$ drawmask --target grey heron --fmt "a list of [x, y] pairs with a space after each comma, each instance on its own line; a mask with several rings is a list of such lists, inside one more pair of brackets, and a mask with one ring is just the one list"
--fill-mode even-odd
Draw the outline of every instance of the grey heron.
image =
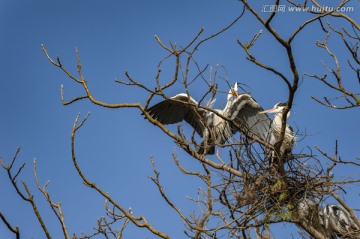
[[[251, 135], [253, 138], [271, 143], [271, 141], [277, 142], [276, 140], [279, 134], [274, 133], [272, 121], [266, 114], [259, 114], [264, 111], [257, 102], [248, 94], [238, 94], [238, 86], [236, 82], [230, 89], [227, 96], [227, 102], [224, 109], [212, 109], [215, 100], [211, 101], [203, 107], [200, 107], [198, 102], [188, 95], [184, 93], [178, 94], [155, 105], [147, 109], [147, 112], [156, 120], [165, 125], [178, 123], [185, 120], [202, 138], [202, 142], [198, 151], [199, 154], [215, 154], [215, 145], [221, 146], [234, 134], [239, 130]], [[281, 111], [274, 117], [276, 121], [281, 115]]]
[[297, 206], [298, 212], [300, 217], [305, 219], [313, 215], [313, 214], [315, 210], [315, 215], [316, 215], [318, 207], [318, 202], [317, 202], [312, 198], [305, 197], [305, 198], [301, 200], [298, 204], [298, 208]]
[[[259, 111], [260, 114], [269, 113], [275, 113], [274, 119], [273, 120], [271, 124], [271, 132], [269, 135], [269, 142], [271, 145], [275, 145], [280, 139], [281, 130], [282, 124], [282, 119], [284, 111], [287, 106], [287, 102], [283, 103], [279, 102], [271, 109], [260, 112]], [[296, 141], [296, 137], [291, 126], [290, 126], [286, 124], [285, 129], [285, 133], [284, 138], [282, 144], [280, 148], [280, 155], [283, 156], [288, 154], [292, 152], [291, 151], [295, 141]], [[286, 118], [287, 120], [290, 116], [290, 111], [288, 111]], [[272, 153], [276, 153], [274, 152], [272, 151]]]
[[360, 229], [351, 217], [349, 212], [343, 207], [339, 204], [335, 205], [331, 204], [321, 209], [320, 209], [318, 214], [320, 223], [323, 229], [327, 234], [326, 236], [332, 239], [336, 239], [337, 237], [342, 238], [360, 238]]

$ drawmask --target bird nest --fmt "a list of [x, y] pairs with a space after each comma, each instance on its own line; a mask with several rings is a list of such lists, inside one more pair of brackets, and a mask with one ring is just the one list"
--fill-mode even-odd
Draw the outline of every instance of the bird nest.
[[[220, 192], [219, 200], [228, 210], [229, 216], [240, 225], [251, 224], [267, 224], [273, 222], [282, 222], [289, 221], [293, 222], [302, 218], [314, 223], [318, 223], [317, 217], [304, 212], [300, 205], [308, 195], [316, 196], [320, 195], [322, 190], [318, 175], [321, 175], [321, 170], [314, 171], [314, 167], [309, 167], [305, 165], [310, 163], [311, 157], [304, 159], [304, 155], [296, 155], [290, 154], [280, 160], [284, 162], [279, 169], [279, 162], [274, 162], [275, 158], [269, 158], [265, 148], [254, 150], [255, 146], [247, 143], [245, 147], [240, 150], [230, 152], [231, 166], [242, 172], [244, 176], [240, 177], [230, 174], [222, 175], [222, 184], [217, 188]], [[242, 221], [236, 221], [241, 218]], [[309, 210], [315, 212], [316, 210]]]

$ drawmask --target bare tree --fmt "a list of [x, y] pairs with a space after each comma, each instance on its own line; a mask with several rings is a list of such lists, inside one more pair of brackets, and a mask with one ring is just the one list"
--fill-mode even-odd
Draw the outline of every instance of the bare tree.
[[[338, 153], [337, 142], [333, 154], [310, 146], [302, 152], [294, 152], [286, 158], [270, 162], [265, 151], [270, 149], [279, 152], [284, 139], [287, 113], [292, 108], [302, 77], [315, 78], [334, 90], [338, 95], [320, 99], [314, 96], [314, 100], [327, 107], [342, 109], [352, 108], [360, 105], [359, 95], [351, 89], [347, 88], [341, 75], [341, 71], [351, 71], [360, 85], [360, 74], [358, 53], [359, 35], [359, 25], [349, 16], [336, 10], [346, 6], [350, 1], [343, 0], [333, 10], [308, 11], [309, 18], [295, 28], [290, 35], [284, 36], [279, 34], [273, 21], [284, 6], [277, 0], [266, 17], [255, 9], [248, 0], [239, 0], [243, 6], [241, 14], [232, 22], [216, 33], [203, 37], [204, 32], [203, 28], [184, 46], [163, 43], [159, 36], [154, 37], [165, 53], [164, 58], [159, 62], [156, 77], [150, 86], [133, 78], [130, 73], [125, 72], [126, 80], [115, 80], [126, 88], [136, 87], [143, 90], [148, 96], [144, 103], [122, 103], [112, 104], [104, 102], [94, 97], [83, 72], [79, 53], [76, 49], [77, 67], [77, 75], [69, 71], [60, 60], [51, 57], [43, 44], [42, 49], [50, 62], [65, 73], [84, 93], [69, 100], [65, 99], [63, 86], [61, 86], [61, 97], [63, 105], [69, 105], [82, 100], [87, 100], [98, 106], [115, 109], [122, 108], [137, 108], [152, 125], [161, 129], [165, 136], [169, 137], [201, 166], [202, 170], [189, 169], [183, 166], [175, 153], [171, 156], [181, 173], [201, 180], [197, 198], [189, 198], [199, 210], [198, 214], [185, 215], [179, 207], [173, 202], [162, 184], [160, 174], [156, 167], [155, 160], [151, 159], [154, 175], [150, 177], [157, 187], [165, 203], [175, 211], [183, 222], [185, 235], [191, 238], [271, 238], [272, 224], [287, 223], [295, 224], [299, 229], [299, 234], [304, 238], [331, 238], [318, 216], [319, 204], [327, 202], [330, 198], [335, 200], [347, 210], [355, 224], [360, 228], [360, 222], [353, 211], [339, 195], [343, 185], [359, 183], [360, 179], [338, 179], [331, 172], [336, 167], [360, 167], [359, 158], [344, 162]], [[218, 154], [214, 157], [208, 157], [197, 153], [198, 143], [194, 132], [188, 136], [179, 125], [177, 132], [173, 132], [150, 115], [147, 111], [155, 96], [165, 99], [171, 99], [164, 91], [174, 86], [175, 82], [181, 82], [184, 90], [188, 95], [199, 81], [208, 84], [200, 103], [207, 98], [216, 96], [226, 89], [220, 89], [217, 81], [224, 81], [230, 86], [228, 80], [217, 76], [216, 69], [211, 80], [207, 79], [204, 75], [209, 66], [201, 66], [196, 60], [196, 54], [201, 54], [201, 47], [247, 17], [243, 13], [249, 13], [257, 19], [264, 29], [260, 29], [254, 36], [236, 41], [247, 55], [246, 59], [257, 66], [274, 74], [288, 88], [288, 104], [283, 116], [279, 143], [273, 145], [254, 139], [246, 130], [236, 135], [225, 145], [219, 145], [228, 152], [226, 159]], [[123, 238], [123, 233], [130, 224], [140, 228], [146, 228], [152, 235], [162, 238], [170, 238], [170, 235], [155, 227], [143, 216], [134, 215], [131, 210], [125, 208], [94, 182], [90, 181], [81, 168], [77, 160], [75, 147], [77, 131], [83, 127], [90, 114], [81, 119], [80, 113], [76, 118], [71, 133], [71, 143], [72, 163], [85, 186], [91, 188], [105, 200], [104, 216], [99, 219], [92, 232], [85, 235], [69, 234], [61, 204], [54, 201], [47, 190], [48, 182], [42, 187], [37, 176], [36, 161], [34, 161], [34, 177], [38, 190], [42, 193], [59, 222], [65, 238], [94, 238], [99, 235], [108, 238]], [[294, 40], [304, 32], [309, 25], [316, 25], [325, 37], [314, 43], [331, 57], [334, 67], [330, 67], [330, 63], [322, 62], [325, 71], [323, 75], [308, 73], [302, 76], [298, 71], [297, 60], [294, 54]], [[263, 63], [260, 55], [255, 55], [253, 51], [262, 35], [266, 30], [286, 52], [290, 75], [282, 72], [274, 66]], [[9, 165], [2, 163], [10, 181], [19, 196], [30, 204], [47, 238], [52, 238], [39, 211], [30, 189], [24, 181], [21, 188], [16, 179], [23, 169], [24, 165], [17, 169], [12, 168], [20, 150], [20, 148]], [[340, 38], [349, 54], [346, 65], [342, 66], [337, 56], [328, 43], [331, 38]], [[174, 58], [173, 78], [163, 84], [160, 80], [163, 64]], [[13, 226], [1, 212], [0, 217], [10, 231], [20, 238], [20, 229]], [[309, 1], [299, 3], [288, 0], [286, 5], [305, 9], [309, 7]], [[344, 238], [359, 238], [360, 231], [348, 231]], [[343, 20], [343, 27], [339, 29], [334, 26], [333, 21]], [[196, 68], [195, 77], [191, 77], [192, 65]], [[321, 9], [321, 4], [313, 0], [310, 2]], [[325, 168], [324, 159], [331, 163]], [[321, 155], [316, 157], [314, 151]], [[204, 107], [210, 111], [214, 110]]]

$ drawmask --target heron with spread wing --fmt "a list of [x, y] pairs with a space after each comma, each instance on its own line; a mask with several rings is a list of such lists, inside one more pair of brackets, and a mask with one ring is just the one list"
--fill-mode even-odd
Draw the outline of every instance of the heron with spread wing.
[[[241, 131], [247, 135], [255, 139], [271, 143], [275, 143], [279, 134], [274, 134], [275, 130], [280, 131], [276, 128], [272, 127], [273, 123], [257, 102], [249, 94], [238, 94], [238, 86], [236, 82], [230, 89], [227, 96], [227, 102], [224, 109], [212, 109], [215, 99], [202, 107], [193, 98], [186, 94], [182, 93], [165, 100], [147, 109], [147, 112], [156, 120], [165, 125], [178, 123], [185, 120], [202, 138], [202, 142], [198, 151], [199, 154], [215, 154], [215, 145], [221, 146], [234, 134], [238, 131]], [[277, 112], [277, 116], [281, 117], [282, 108], [271, 112]]]

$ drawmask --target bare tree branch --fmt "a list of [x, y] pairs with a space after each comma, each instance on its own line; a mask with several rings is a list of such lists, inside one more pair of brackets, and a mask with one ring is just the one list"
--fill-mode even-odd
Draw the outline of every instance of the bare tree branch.
[[16, 238], [16, 239], [20, 239], [20, 231], [18, 227], [16, 226], [15, 228], [12, 226], [11, 225], [3, 214], [3, 213], [0, 212], [0, 217], [9, 230], [15, 234]]

